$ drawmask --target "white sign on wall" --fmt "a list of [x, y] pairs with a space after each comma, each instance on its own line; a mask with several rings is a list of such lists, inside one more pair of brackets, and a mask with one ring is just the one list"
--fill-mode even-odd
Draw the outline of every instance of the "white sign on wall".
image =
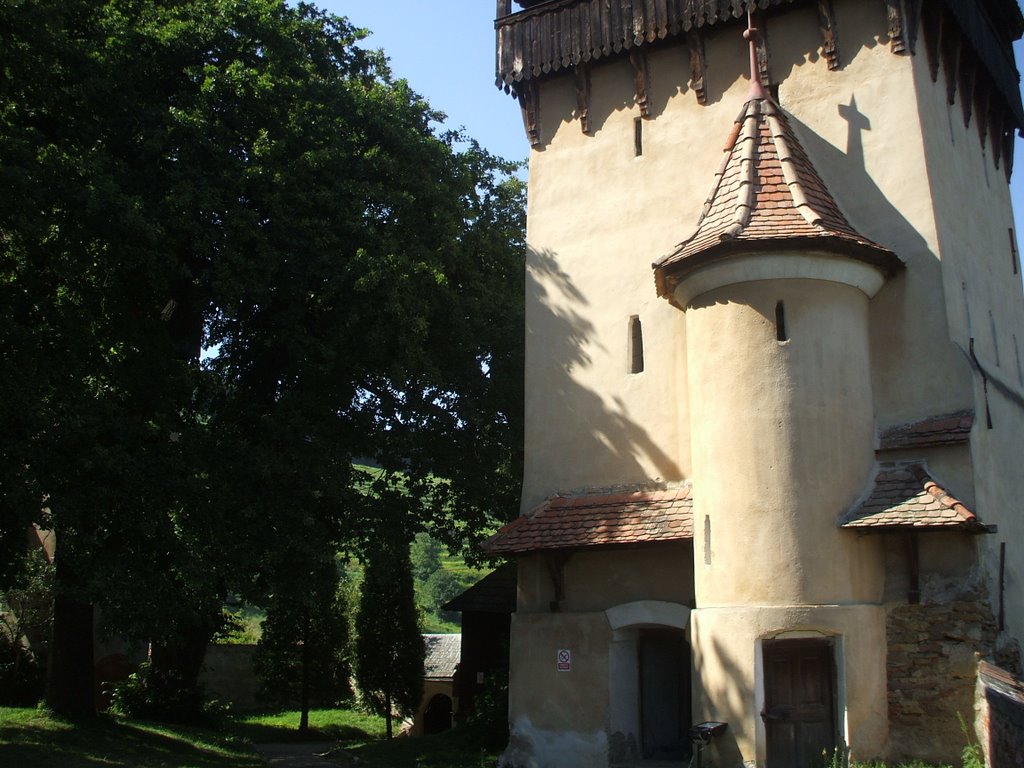
[[557, 653], [557, 660], [556, 665], [557, 671], [564, 672], [571, 671], [571, 650], [567, 649], [560, 649]]

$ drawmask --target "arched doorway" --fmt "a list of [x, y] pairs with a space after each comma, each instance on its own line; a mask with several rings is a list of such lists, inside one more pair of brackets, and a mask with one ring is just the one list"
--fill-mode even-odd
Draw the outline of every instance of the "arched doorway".
[[626, 762], [639, 759], [668, 760], [684, 759], [689, 756], [691, 746], [687, 736], [691, 724], [691, 655], [686, 633], [689, 623], [689, 608], [684, 605], [660, 601], [639, 601], [616, 606], [605, 611], [613, 634], [609, 650], [609, 722], [610, 756], [613, 761]]
[[423, 715], [423, 722], [424, 734], [428, 735], [442, 732], [448, 730], [452, 727], [452, 713], [453, 703], [451, 698], [443, 694], [437, 694], [431, 698]]
[[640, 689], [641, 756], [645, 759], [667, 760], [684, 759], [690, 755], [688, 732], [691, 722], [691, 709], [690, 648], [682, 630], [666, 628], [641, 629], [638, 642]]

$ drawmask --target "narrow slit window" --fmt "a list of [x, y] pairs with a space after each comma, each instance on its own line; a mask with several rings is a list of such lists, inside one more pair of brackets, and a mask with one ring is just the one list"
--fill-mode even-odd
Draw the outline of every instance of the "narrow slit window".
[[784, 301], [779, 300], [776, 305], [775, 310], [776, 340], [782, 342], [786, 341], [789, 339], [786, 324]]
[[638, 316], [631, 316], [629, 320], [629, 373], [634, 374], [643, 372], [644, 368], [644, 355], [642, 326]]
[[641, 117], [636, 117], [634, 120], [634, 152], [636, 157], [643, 156], [643, 121]]

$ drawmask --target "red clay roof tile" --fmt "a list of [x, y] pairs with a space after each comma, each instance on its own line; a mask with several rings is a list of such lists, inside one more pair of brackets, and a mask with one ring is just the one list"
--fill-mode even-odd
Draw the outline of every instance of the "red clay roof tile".
[[896, 529], [931, 530], [958, 530], [985, 532], [989, 530], [968, 507], [936, 482], [921, 464], [913, 462], [890, 462], [879, 465], [870, 494], [840, 520], [840, 527], [879, 532]]
[[654, 264], [659, 295], [670, 295], [675, 284], [689, 272], [718, 257], [737, 252], [753, 252], [787, 245], [799, 248], [829, 248], [873, 265], [890, 275], [902, 267], [900, 260], [890, 251], [858, 233], [848, 222], [804, 151], [781, 109], [770, 98], [752, 98], [745, 103], [724, 150], [725, 156], [718, 171], [694, 232], [670, 254]]
[[880, 449], [884, 450], [955, 444], [968, 442], [974, 419], [973, 411], [965, 410], [948, 415], [932, 417], [918, 421], [886, 428], [880, 435]]
[[482, 545], [483, 551], [493, 554], [519, 554], [541, 550], [560, 550], [604, 546], [686, 540], [693, 538], [692, 497], [690, 486], [683, 486], [676, 489], [562, 496], [553, 496], [534, 509], [502, 528]]

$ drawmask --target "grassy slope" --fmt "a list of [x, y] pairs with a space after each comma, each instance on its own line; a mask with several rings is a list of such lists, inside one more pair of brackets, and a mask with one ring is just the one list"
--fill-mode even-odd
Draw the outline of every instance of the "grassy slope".
[[88, 725], [73, 725], [29, 709], [0, 708], [0, 765], [21, 768], [167, 768], [261, 768], [264, 764], [246, 741], [205, 729], [129, 721], [121, 718], [105, 716]]

